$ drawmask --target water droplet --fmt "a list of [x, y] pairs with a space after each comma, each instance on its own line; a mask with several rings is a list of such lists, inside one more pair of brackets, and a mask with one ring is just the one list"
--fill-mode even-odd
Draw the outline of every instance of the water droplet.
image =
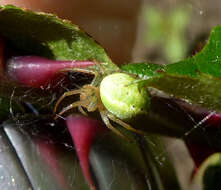
[[13, 185], [15, 183], [15, 179], [14, 176], [11, 176], [11, 181]]
[[0, 180], [3, 180], [4, 178], [4, 176], [0, 176]]

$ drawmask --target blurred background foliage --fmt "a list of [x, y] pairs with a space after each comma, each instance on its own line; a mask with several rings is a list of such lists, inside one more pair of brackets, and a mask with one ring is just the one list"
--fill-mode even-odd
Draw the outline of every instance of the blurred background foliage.
[[144, 14], [143, 16], [145, 20], [148, 27], [146, 34], [146, 41], [147, 47], [154, 47], [154, 49], [157, 49], [159, 56], [163, 57], [166, 61], [170, 63], [178, 61], [182, 59], [186, 56], [187, 52], [187, 43], [186, 34], [187, 28], [191, 14], [191, 10], [185, 8], [177, 7], [168, 11], [162, 10], [156, 7], [148, 7], [148, 6], [144, 8]]

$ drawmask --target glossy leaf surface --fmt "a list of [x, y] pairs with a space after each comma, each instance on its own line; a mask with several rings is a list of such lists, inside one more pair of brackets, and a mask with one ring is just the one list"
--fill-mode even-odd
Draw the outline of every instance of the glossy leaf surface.
[[[74, 188], [79, 189], [88, 189], [87, 185], [85, 182], [75, 154], [72, 148], [64, 145], [69, 141], [64, 139], [65, 134], [61, 135], [57, 134], [57, 129], [50, 126], [50, 123], [47, 124], [47, 120], [42, 121], [36, 118], [36, 121], [33, 117], [27, 118], [17, 123], [10, 121], [3, 123], [1, 128], [7, 137], [5, 137], [8, 141], [7, 145], [2, 144], [3, 150], [7, 150], [7, 146], [12, 152], [11, 159], [16, 158], [12, 163], [9, 163], [10, 160], [3, 160], [1, 164], [3, 166], [5, 176], [12, 174], [14, 178], [14, 186], [19, 189], [26, 184], [32, 189], [43, 189], [48, 190], [53, 189], [60, 190], [62, 189], [69, 190]], [[12, 167], [10, 171], [4, 168], [13, 166], [13, 165], [22, 171], [17, 171]], [[12, 180], [5, 179], [7, 183]], [[15, 178], [18, 174], [20, 179]]]
[[[89, 170], [98, 189], [111, 189], [115, 190], [122, 189], [129, 189], [131, 188], [139, 190], [151, 188], [162, 190], [167, 188], [163, 185], [151, 154], [148, 150], [141, 150], [140, 144], [130, 143], [117, 136], [111, 132], [99, 133], [98, 136], [95, 132], [92, 136], [97, 135], [90, 144], [90, 150], [82, 149], [88, 146], [87, 142], [80, 138], [86, 134], [90, 139], [90, 125], [89, 121], [93, 119], [87, 118], [84, 122], [84, 117], [80, 115], [81, 122], [81, 126], [88, 125], [83, 131], [75, 133], [78, 137], [75, 140], [75, 147], [72, 145], [70, 137], [67, 132], [62, 126], [54, 126], [55, 123], [49, 119], [44, 119], [27, 115], [27, 116], [14, 121], [12, 120], [5, 122], [1, 125], [1, 141], [0, 147], [3, 154], [0, 159], [1, 180], [1, 184], [5, 189], [9, 190], [17, 188], [29, 188], [34, 190], [41, 189], [48, 190], [52, 189], [61, 190], [59, 189], [68, 190], [74, 189], [79, 190], [89, 189], [84, 179], [75, 153], [80, 151], [84, 154], [90, 154], [83, 159], [88, 159], [90, 165], [85, 165]], [[175, 183], [175, 189], [179, 189], [176, 183], [176, 178], [173, 176], [171, 183]], [[150, 160], [147, 161], [147, 154]], [[75, 119], [80, 118], [77, 115]], [[81, 145], [83, 141], [84, 147]], [[84, 158], [81, 155], [80, 159]]]
[[[211, 33], [210, 38], [207, 44], [201, 52], [191, 58], [181, 61], [177, 63], [171, 64], [164, 66], [156, 66], [155, 72], [152, 68], [153, 68], [152, 64], [144, 63], [138, 65], [134, 64], [122, 67], [124, 71], [125, 70], [137, 74], [144, 79], [149, 78], [147, 81], [147, 87], [153, 87], [158, 90], [160, 90], [172, 97], [180, 98], [185, 100], [191, 103], [198, 104], [206, 108], [221, 111], [221, 91], [220, 93], [221, 86], [221, 63], [220, 59], [221, 55], [221, 28], [219, 25], [213, 29]], [[142, 65], [143, 69], [139, 69]]]
[[99, 45], [90, 37], [86, 33], [81, 30], [75, 25], [71, 24], [69, 21], [60, 19], [54, 15], [43, 13], [36, 13], [9, 5], [0, 7], [0, 34], [4, 37], [6, 37], [13, 46], [30, 54], [38, 55], [52, 59], [61, 60], [90, 60], [99, 62], [104, 64], [107, 71], [114, 71], [118, 69], [116, 65], [115, 66], [107, 55], [104, 49]]

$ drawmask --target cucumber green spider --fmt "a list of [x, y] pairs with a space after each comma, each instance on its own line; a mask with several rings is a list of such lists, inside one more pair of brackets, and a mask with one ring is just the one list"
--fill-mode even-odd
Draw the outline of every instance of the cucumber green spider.
[[84, 109], [88, 112], [93, 112], [97, 110], [99, 111], [102, 120], [108, 128], [117, 134], [124, 138], [127, 138], [111, 124], [111, 121], [114, 122], [130, 131], [135, 132], [140, 134], [144, 134], [144, 132], [139, 130], [132, 127], [128, 124], [124, 122], [132, 118], [137, 114], [144, 113], [149, 104], [148, 94], [147, 94], [146, 90], [140, 89], [138, 88], [138, 84], [133, 82], [137, 80], [137, 79], [125, 73], [119, 72], [105, 76], [99, 83], [97, 79], [103, 75], [103, 71], [99, 72], [94, 70], [71, 68], [60, 71], [63, 72], [70, 72], [68, 71], [80, 72], [94, 75], [93, 81], [89, 84], [85, 85], [79, 89], [74, 90], [66, 92], [62, 95], [56, 103], [54, 110], [56, 114], [58, 106], [64, 98], [70, 96], [79, 94], [79, 101], [74, 102], [61, 110], [56, 116], [55, 119], [62, 115], [69, 110], [77, 107], [82, 114], [87, 115]]

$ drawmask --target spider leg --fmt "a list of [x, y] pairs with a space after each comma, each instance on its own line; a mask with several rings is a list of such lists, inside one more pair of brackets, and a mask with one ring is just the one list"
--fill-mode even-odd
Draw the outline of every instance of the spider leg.
[[62, 115], [69, 110], [76, 107], [80, 106], [85, 102], [83, 101], [79, 101], [75, 102], [66, 107], [62, 109], [62, 111], [57, 114], [56, 115], [54, 119], [56, 119], [60, 116]]
[[96, 81], [98, 76], [100, 75], [98, 71], [94, 70], [90, 70], [78, 68], [67, 68], [59, 70], [59, 72], [67, 72], [72, 71], [84, 73], [94, 75], [94, 78], [92, 82], [91, 83], [91, 84], [95, 84]]
[[127, 137], [122, 134], [121, 132], [111, 125], [111, 124], [107, 115], [107, 112], [105, 111], [100, 111], [100, 114], [103, 121], [107, 127], [115, 133], [120, 136], [124, 139], [130, 141]]
[[145, 135], [145, 132], [142, 131], [134, 128], [130, 126], [130, 125], [115, 117], [113, 114], [109, 113], [107, 114], [109, 118], [113, 121], [117, 123], [126, 129], [130, 131], [134, 132], [138, 134]]
[[81, 90], [72, 90], [74, 91], [69, 91], [64, 93], [58, 100], [56, 103], [55, 107], [54, 108], [53, 113], [56, 113], [57, 108], [60, 103], [65, 97], [77, 94], [80, 94], [81, 92]]
[[93, 112], [97, 110], [97, 103], [95, 100], [91, 102], [88, 104], [87, 110], [90, 112]]
[[79, 104], [78, 109], [83, 115], [88, 116], [88, 115], [83, 109], [81, 105], [80, 106]]
[[103, 66], [101, 65], [103, 64], [96, 61], [94, 61], [99, 68], [101, 72], [101, 74], [105, 74], [105, 70]]
[[95, 75], [95, 76], [99, 74], [98, 71], [94, 70], [91, 70], [79, 68], [65, 68], [58, 71], [59, 72], [67, 72], [72, 71], [84, 73], [89, 74]]

